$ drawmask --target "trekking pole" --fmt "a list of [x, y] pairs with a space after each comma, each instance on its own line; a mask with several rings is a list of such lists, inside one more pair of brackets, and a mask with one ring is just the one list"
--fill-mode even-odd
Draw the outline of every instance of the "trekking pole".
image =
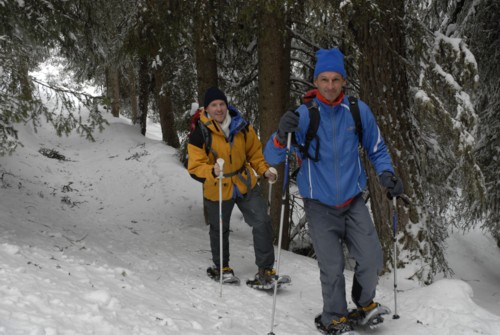
[[219, 274], [220, 280], [220, 297], [222, 297], [223, 274], [223, 224], [222, 201], [222, 187], [223, 171], [224, 159], [218, 157], [217, 162], [220, 168], [219, 183], [219, 237], [220, 257], [219, 261], [220, 265], [220, 270]]
[[280, 258], [281, 250], [282, 236], [284, 217], [286, 205], [288, 184], [289, 178], [289, 166], [291, 143], [291, 139], [292, 133], [288, 133], [286, 152], [285, 165], [283, 180], [282, 197], [280, 221], [279, 231], [278, 246], [277, 256], [276, 263], [276, 268], [275, 283], [273, 295], [273, 300], [272, 315], [270, 331], [267, 335], [275, 335], [273, 331], [275, 314], [276, 306], [276, 301], [278, 284], [279, 274]]
[[397, 312], [397, 242], [396, 236], [397, 232], [397, 198], [393, 196], [392, 200], [393, 214], [393, 238], [394, 248], [393, 253], [394, 251], [393, 259], [394, 281], [394, 310], [393, 319], [398, 319], [400, 318]]
[[273, 184], [277, 181], [277, 175], [278, 177], [277, 171], [274, 167], [270, 167], [269, 169], [272, 173], [276, 175], [276, 179], [273, 181], [269, 181], [268, 196], [268, 205], [267, 212], [269, 216], [271, 214], [271, 210], [272, 192], [272, 188]]

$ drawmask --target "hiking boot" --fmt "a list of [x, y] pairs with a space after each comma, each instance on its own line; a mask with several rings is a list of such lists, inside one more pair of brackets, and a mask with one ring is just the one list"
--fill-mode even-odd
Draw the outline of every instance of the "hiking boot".
[[[227, 266], [223, 268], [222, 281], [225, 282], [231, 282], [233, 281], [235, 277], [234, 272], [232, 268], [228, 266]], [[220, 268], [215, 266], [214, 266], [207, 268], [207, 275], [211, 278], [217, 281], [220, 279]]]
[[354, 324], [365, 325], [376, 325], [383, 322], [383, 317], [381, 316], [390, 313], [390, 309], [378, 303], [372, 301], [371, 303], [366, 306], [357, 308], [349, 311], [348, 317]]
[[267, 268], [259, 268], [259, 269], [254, 278], [255, 279], [248, 279], [246, 282], [247, 286], [255, 289], [266, 290], [274, 289], [276, 285], [278, 288], [291, 283], [291, 277], [288, 275], [282, 275], [278, 276], [275, 269]]
[[359, 307], [355, 309], [351, 310], [350, 310], [348, 315], [350, 320], [360, 320], [364, 318], [368, 312], [372, 310], [378, 306], [379, 304], [372, 301], [371, 303], [364, 307]]
[[267, 290], [273, 288], [276, 277], [276, 272], [274, 269], [268, 268], [259, 268], [259, 269], [253, 280], [250, 279], [246, 281], [247, 286], [254, 288]]
[[345, 316], [340, 317], [338, 320], [332, 320], [328, 326], [323, 325], [321, 321], [321, 313], [315, 319], [315, 324], [318, 330], [324, 334], [331, 335], [351, 334], [353, 331], [353, 327]]
[[235, 276], [234, 273], [233, 269], [228, 266], [227, 266], [223, 268], [223, 281], [225, 281], [234, 277]]
[[262, 285], [268, 285], [272, 284], [275, 279], [276, 273], [275, 269], [269, 268], [259, 268], [258, 272], [255, 276], [256, 283], [257, 282], [258, 282]]

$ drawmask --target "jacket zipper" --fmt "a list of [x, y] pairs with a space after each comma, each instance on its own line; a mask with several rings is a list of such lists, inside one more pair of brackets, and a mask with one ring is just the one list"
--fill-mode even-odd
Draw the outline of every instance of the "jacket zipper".
[[336, 158], [338, 157], [337, 134], [336, 123], [338, 123], [338, 120], [336, 120], [335, 106], [331, 106], [333, 135], [333, 166], [334, 174], [336, 189], [336, 200], [339, 201], [341, 197], [341, 191], [339, 173], [340, 175], [339, 168], [339, 161], [341, 161]]

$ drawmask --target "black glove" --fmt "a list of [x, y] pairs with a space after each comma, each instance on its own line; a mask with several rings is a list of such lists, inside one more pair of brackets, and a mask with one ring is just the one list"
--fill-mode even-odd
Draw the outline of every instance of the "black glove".
[[385, 171], [380, 174], [379, 179], [381, 185], [387, 189], [391, 197], [398, 197], [402, 195], [404, 191], [403, 184], [400, 178], [399, 178], [392, 173], [388, 171]]
[[279, 124], [277, 133], [276, 138], [280, 144], [286, 144], [287, 140], [287, 133], [292, 133], [298, 130], [299, 120], [299, 114], [293, 111], [287, 111], [281, 118]]

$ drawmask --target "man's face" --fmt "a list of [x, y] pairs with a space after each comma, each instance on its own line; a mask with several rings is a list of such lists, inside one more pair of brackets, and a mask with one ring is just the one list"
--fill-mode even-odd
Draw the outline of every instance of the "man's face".
[[207, 106], [206, 111], [210, 116], [213, 119], [219, 123], [222, 123], [225, 119], [228, 111], [226, 103], [222, 100], [214, 100]]
[[346, 84], [345, 79], [339, 73], [335, 72], [321, 72], [318, 76], [313, 82], [316, 87], [319, 91], [321, 95], [329, 101], [333, 101], [337, 99]]

